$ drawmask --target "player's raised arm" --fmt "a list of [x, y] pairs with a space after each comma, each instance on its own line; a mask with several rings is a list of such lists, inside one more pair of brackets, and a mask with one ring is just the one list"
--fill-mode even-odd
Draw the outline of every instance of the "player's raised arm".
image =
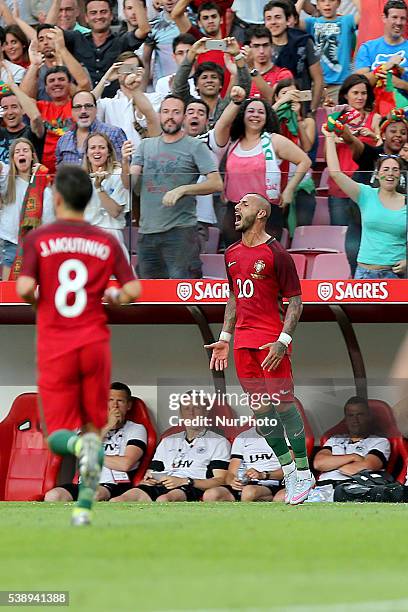
[[210, 368], [219, 371], [226, 369], [228, 365], [229, 345], [235, 327], [236, 317], [236, 301], [235, 296], [230, 285], [230, 292], [228, 301], [225, 308], [223, 328], [218, 341], [208, 345], [204, 345], [205, 348], [212, 351], [210, 363]]

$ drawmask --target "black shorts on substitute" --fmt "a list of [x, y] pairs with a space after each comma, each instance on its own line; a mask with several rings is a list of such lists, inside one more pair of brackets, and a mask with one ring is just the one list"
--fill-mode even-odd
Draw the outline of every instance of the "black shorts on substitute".
[[159, 484], [151, 486], [149, 485], [139, 485], [137, 488], [143, 491], [150, 497], [152, 501], [156, 501], [157, 498], [170, 492], [178, 489], [183, 491], [186, 496], [186, 501], [190, 502], [193, 501], [198, 501], [202, 499], [203, 491], [197, 488], [190, 485], [185, 485], [172, 489], [168, 489], [164, 486]]
[[[101, 486], [107, 489], [110, 493], [110, 499], [117, 497], [121, 495], [133, 487], [132, 483], [100, 483], [99, 487]], [[78, 497], [79, 489], [79, 484], [73, 483], [67, 483], [69, 484], [60, 485], [60, 487], [68, 491], [72, 497], [73, 501], [77, 501]]]

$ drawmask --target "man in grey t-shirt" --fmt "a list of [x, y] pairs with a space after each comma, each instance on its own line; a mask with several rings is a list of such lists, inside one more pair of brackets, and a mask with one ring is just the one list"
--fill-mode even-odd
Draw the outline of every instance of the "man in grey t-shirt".
[[[129, 156], [132, 151], [132, 145], [128, 141], [123, 148], [123, 175], [125, 183], [129, 173], [136, 177], [141, 175], [140, 222], [138, 248], [138, 258], [140, 278], [193, 278], [201, 276], [201, 270], [197, 270], [197, 261], [199, 261], [199, 246], [197, 230], [196, 195], [207, 195], [222, 191], [223, 187], [222, 180], [213, 157], [204, 143], [183, 133], [182, 127], [185, 116], [185, 102], [177, 96], [169, 95], [163, 100], [160, 109], [161, 136], [143, 140], [140, 144], [129, 168]], [[201, 174], [206, 177], [204, 181], [197, 183]]]

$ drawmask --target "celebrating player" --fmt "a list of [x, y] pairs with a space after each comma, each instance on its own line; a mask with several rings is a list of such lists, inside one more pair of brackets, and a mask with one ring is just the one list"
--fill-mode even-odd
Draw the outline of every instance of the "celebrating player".
[[[17, 282], [17, 291], [23, 299], [37, 308], [37, 347], [39, 403], [49, 447], [57, 455], [73, 454], [78, 457], [81, 482], [78, 500], [72, 516], [72, 525], [85, 525], [91, 523], [91, 509], [103, 461], [103, 452], [99, 430], [106, 424], [110, 381], [110, 362], [109, 333], [102, 301], [104, 295], [110, 306], [130, 303], [139, 296], [140, 287], [119, 243], [114, 237], [84, 221], [84, 211], [92, 195], [92, 183], [85, 171], [76, 166], [65, 165], [57, 172], [54, 189], [54, 203], [57, 221], [29, 233], [24, 244], [22, 272]], [[121, 290], [105, 290], [112, 274], [121, 284]], [[80, 426], [84, 435], [80, 437], [75, 432]]]
[[[264, 406], [255, 412], [258, 421], [257, 430], [263, 436], [278, 458], [284, 473], [286, 494], [285, 502], [294, 505], [304, 502], [315, 481], [310, 471], [307, 456], [303, 421], [294, 402], [294, 392], [291, 365], [288, 353], [293, 334], [302, 312], [301, 289], [299, 279], [292, 259], [277, 240], [266, 233], [265, 226], [271, 211], [270, 203], [260, 194], [250, 193], [243, 197], [235, 208], [236, 218], [235, 225], [236, 231], [242, 231], [242, 241], [232, 245], [226, 250], [225, 259], [230, 288], [230, 295], [225, 311], [223, 329], [217, 342], [205, 346], [212, 351], [210, 369], [223, 370], [228, 366], [229, 342], [235, 328], [234, 355], [237, 375], [244, 390], [251, 395], [267, 395]], [[287, 297], [289, 301], [284, 322], [281, 321], [282, 297]], [[285, 431], [295, 457], [294, 462], [285, 439]]]

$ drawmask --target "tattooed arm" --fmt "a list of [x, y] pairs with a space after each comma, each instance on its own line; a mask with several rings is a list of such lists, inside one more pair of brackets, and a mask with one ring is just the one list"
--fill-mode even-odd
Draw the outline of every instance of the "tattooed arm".
[[303, 308], [302, 299], [301, 295], [290, 297], [284, 321], [283, 332], [289, 334], [292, 338], [298, 322], [302, 313]]
[[[290, 297], [285, 317], [282, 333], [286, 333], [292, 337], [302, 312], [303, 308], [301, 295]], [[287, 350], [287, 346], [283, 342], [277, 341], [273, 343], [268, 343], [258, 348], [263, 349], [267, 349], [270, 351], [261, 364], [262, 368], [268, 370], [268, 371], [277, 369]]]
[[[229, 344], [229, 340], [220, 340], [208, 345], [204, 345], [205, 348], [212, 351], [210, 362], [210, 369], [223, 370], [227, 368], [228, 364]], [[225, 310], [223, 327], [222, 332], [228, 334], [232, 334], [235, 328], [236, 316], [236, 298], [231, 288], [230, 291], [229, 298]]]

